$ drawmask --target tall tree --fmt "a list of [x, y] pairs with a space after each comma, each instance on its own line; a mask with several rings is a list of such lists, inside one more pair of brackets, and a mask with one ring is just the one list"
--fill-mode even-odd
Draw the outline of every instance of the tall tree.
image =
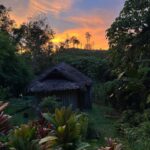
[[[47, 67], [45, 63], [49, 61], [44, 60], [51, 55], [53, 46], [51, 39], [52, 40], [54, 36], [54, 32], [53, 31], [50, 27], [48, 23], [46, 23], [46, 18], [38, 18], [34, 19], [34, 18], [27, 23], [22, 24], [19, 28], [14, 29], [14, 31], [13, 35], [16, 42], [17, 44], [18, 42], [18, 49], [22, 51], [28, 52], [31, 54], [33, 67], [34, 67], [36, 72], [39, 72], [43, 67]], [[40, 65], [40, 69], [39, 67]]]
[[26, 85], [30, 79], [31, 75], [31, 73], [24, 60], [20, 55], [16, 53], [16, 46], [12, 39], [6, 32], [0, 32], [0, 86], [4, 87], [4, 88], [8, 87], [13, 94], [19, 94]]
[[107, 31], [107, 36], [109, 41], [109, 45], [112, 52], [112, 60], [115, 67], [118, 67], [118, 71], [123, 71], [126, 67], [127, 71], [130, 68], [137, 67], [137, 61], [141, 61], [143, 59], [150, 58], [150, 0], [126, 0], [123, 10], [120, 13], [119, 17], [116, 18], [116, 19], [111, 26]]
[[92, 35], [88, 32], [85, 33], [85, 37], [87, 41], [87, 42], [85, 46], [85, 49], [91, 49], [91, 44], [90, 43], [91, 37]]
[[87, 42], [87, 44], [90, 44], [91, 34], [88, 32], [86, 32], [85, 35]]
[[15, 21], [11, 19], [9, 13], [10, 13], [10, 9], [7, 9], [5, 6], [1, 5], [0, 6], [0, 30], [2, 31], [6, 31], [4, 32], [10, 33], [12, 31]]

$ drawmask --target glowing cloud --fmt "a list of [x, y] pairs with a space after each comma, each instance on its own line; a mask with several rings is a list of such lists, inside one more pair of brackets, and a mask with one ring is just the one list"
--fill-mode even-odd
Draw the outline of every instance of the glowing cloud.
[[48, 15], [48, 12], [51, 15], [57, 16], [58, 15], [61, 13], [69, 10], [73, 4], [75, 0], [49, 0], [51, 1], [45, 0], [0, 0], [0, 4], [1, 3], [7, 7], [9, 7], [13, 10], [11, 15], [13, 19], [17, 20], [17, 24], [18, 23], [26, 22], [29, 18], [39, 14], [42, 13]]
[[99, 48], [108, 49], [108, 43], [105, 36], [105, 32], [106, 30], [111, 24], [114, 19], [118, 14], [125, 0], [109, 0], [105, 1], [99, 0], [0, 0], [0, 4], [2, 4], [6, 6], [7, 7], [11, 7], [12, 9], [11, 17], [15, 20], [16, 20], [17, 24], [20, 24], [24, 22], [27, 22], [28, 19], [42, 13], [46, 15], [50, 24], [55, 31], [56, 32], [56, 36], [54, 40], [53, 39], [54, 43], [56, 43], [63, 42], [67, 37], [76, 36], [78, 37], [82, 44], [83, 48], [86, 42], [85, 35], [86, 32], [90, 32], [92, 36], [91, 39], [91, 43], [95, 49], [101, 49]]
[[105, 31], [104, 29], [100, 29], [84, 28], [85, 29], [81, 28], [75, 28], [77, 29], [73, 29], [67, 30], [62, 33], [56, 34], [56, 36], [54, 40], [52, 40], [56, 43], [60, 43], [59, 42], [65, 41], [65, 39], [72, 36], [76, 36], [80, 41], [81, 43], [80, 47], [83, 48], [84, 48], [84, 46], [86, 42], [85, 34], [86, 32], [90, 32], [92, 36], [91, 39], [91, 43], [93, 48], [96, 49], [100, 49], [102, 48], [107, 50], [108, 48], [108, 43], [105, 37]]

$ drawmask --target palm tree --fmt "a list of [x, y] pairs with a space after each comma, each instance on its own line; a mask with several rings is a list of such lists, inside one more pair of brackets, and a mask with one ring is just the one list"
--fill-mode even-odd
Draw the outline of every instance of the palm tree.
[[69, 48], [69, 45], [71, 41], [69, 41], [71, 40], [67, 38], [65, 41], [65, 48]]
[[70, 40], [72, 42], [73, 46], [74, 49], [76, 45], [78, 49], [78, 46], [80, 43], [79, 39], [75, 36], [72, 36]]
[[74, 42], [76, 46], [78, 49], [78, 47], [80, 43], [81, 42], [77, 39], [76, 38]]

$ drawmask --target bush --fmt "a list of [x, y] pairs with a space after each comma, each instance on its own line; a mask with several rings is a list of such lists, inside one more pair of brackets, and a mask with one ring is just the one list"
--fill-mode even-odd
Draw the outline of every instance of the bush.
[[97, 150], [122, 150], [122, 144], [120, 143], [115, 139], [109, 138], [104, 139], [106, 140], [107, 144], [107, 146], [106, 147], [102, 147], [99, 149]]
[[129, 143], [129, 147], [133, 150], [149, 150], [150, 148], [150, 135], [149, 137], [150, 133], [150, 122], [145, 122], [141, 123], [138, 127], [132, 128], [126, 128], [124, 132], [125, 133], [125, 137], [126, 137]]
[[59, 52], [54, 55], [53, 58], [53, 62], [57, 64], [61, 62], [65, 62], [71, 65], [79, 70], [94, 80], [104, 81], [110, 78], [110, 73], [109, 64], [107, 59], [106, 58], [105, 60], [106, 56], [103, 56], [103, 52], [99, 51], [93, 52], [95, 51], [87, 51], [75, 49], [70, 49], [66, 50], [62, 51], [64, 52]]
[[9, 88], [4, 88], [0, 86], [0, 101], [4, 101], [10, 97], [10, 93]]
[[24, 88], [30, 80], [32, 75], [31, 70], [27, 67], [25, 62], [23, 58], [16, 52], [16, 46], [11, 38], [5, 33], [0, 32], [0, 83], [1, 87], [5, 88], [9, 88], [11, 93], [14, 95], [18, 95], [22, 92]]
[[128, 109], [139, 110], [139, 111], [144, 109], [146, 106], [146, 96], [145, 87], [141, 81], [134, 79], [124, 79], [120, 80], [116, 80], [106, 85], [108, 86], [107, 91], [107, 98], [108, 102], [112, 104], [112, 106], [118, 110], [122, 111]]
[[11, 132], [9, 136], [9, 140], [10, 146], [16, 149], [17, 150], [39, 150], [38, 140], [37, 142], [36, 137], [36, 128], [33, 127], [29, 125], [21, 125], [20, 127], [15, 129]]
[[0, 102], [0, 149], [3, 150], [8, 150], [8, 147], [6, 141], [7, 141], [7, 137], [6, 134], [7, 136], [9, 129], [10, 131], [10, 121], [9, 123], [10, 119], [10, 116], [3, 113], [5, 112], [3, 112], [4, 110], [8, 105], [8, 103], [6, 103]]
[[96, 83], [98, 84], [94, 84], [93, 87], [92, 91], [93, 99], [94, 102], [101, 105], [102, 104], [106, 104], [106, 92], [104, 84], [100, 83]]
[[55, 109], [60, 107], [61, 105], [61, 104], [57, 99], [55, 96], [50, 96], [45, 98], [44, 98], [40, 104], [40, 106], [42, 109], [43, 110], [49, 111], [53, 113], [55, 110]]
[[8, 106], [8, 103], [6, 103], [0, 102], [0, 136], [3, 135], [7, 134], [10, 128], [9, 129], [10, 125], [9, 123], [10, 117], [10, 116], [3, 113], [4, 109]]
[[46, 147], [57, 149], [68, 150], [76, 150], [79, 148], [82, 150], [88, 145], [86, 144], [81, 142], [82, 137], [84, 138], [86, 131], [87, 133], [86, 128], [88, 119], [87, 118], [84, 114], [77, 114], [70, 109], [72, 108], [66, 108], [62, 107], [64, 108], [54, 110], [56, 111], [54, 115], [50, 114], [43, 114], [44, 118], [54, 126], [54, 132], [51, 133], [50, 136], [46, 137], [43, 139], [42, 139], [40, 143], [46, 145]]

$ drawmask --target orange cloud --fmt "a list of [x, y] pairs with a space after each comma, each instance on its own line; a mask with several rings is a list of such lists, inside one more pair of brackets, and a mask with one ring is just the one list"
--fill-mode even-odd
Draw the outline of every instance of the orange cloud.
[[51, 1], [45, 0], [27, 0], [29, 1], [23, 0], [0, 0], [3, 2], [0, 2], [6, 6], [6, 7], [10, 7], [13, 10], [11, 15], [14, 20], [17, 20], [18, 25], [19, 24], [25, 22], [30, 18], [37, 15], [38, 14], [44, 13], [45, 14], [50, 13], [52, 15], [57, 16], [61, 13], [65, 11], [68, 11], [72, 6], [75, 1], [76, 0], [49, 0]]
[[96, 16], [91, 16], [87, 15], [89, 16], [83, 15], [82, 16], [70, 17], [66, 19], [66, 20], [77, 24], [84, 27], [89, 27], [92, 26], [90, 27], [94, 26], [92, 27], [97, 26], [104, 25], [104, 22], [100, 17]]
[[[12, 9], [12, 15], [11, 13], [12, 18], [16, 20], [18, 25], [19, 24], [20, 24], [27, 21], [29, 17], [32, 17], [37, 15], [41, 13], [53, 15], [57, 20], [61, 20], [60, 23], [65, 26], [63, 23], [63, 21], [67, 22], [69, 26], [70, 23], [74, 24], [74, 28], [73, 26], [72, 29], [66, 29], [65, 28], [63, 32], [58, 32], [56, 35], [55, 39], [53, 40], [56, 44], [57, 43], [64, 41], [67, 37], [67, 35], [71, 37], [72, 36], [77, 36], [80, 40], [82, 43], [82, 48], [85, 43], [86, 43], [85, 34], [86, 32], [90, 32], [92, 35], [91, 39], [91, 43], [92, 43], [94, 48], [97, 49], [103, 48], [104, 49], [108, 49], [108, 43], [105, 37], [105, 31], [108, 27], [108, 23], [111, 20], [112, 16], [111, 12], [100, 12], [96, 10], [88, 12], [88, 14], [81, 12], [82, 13], [79, 12], [75, 15], [64, 19], [59, 16], [62, 12], [69, 11], [72, 7], [75, 2], [79, 1], [81, 0], [27, 0], [0, 0], [5, 6], [13, 8]], [[55, 31], [57, 30], [59, 31], [58, 27]], [[99, 15], [101, 14], [102, 16]], [[55, 21], [54, 24], [55, 26]]]
[[56, 34], [56, 36], [54, 40], [53, 39], [54, 43], [57, 43], [65, 41], [65, 40], [69, 35], [69, 37], [74, 36], [78, 37], [82, 44], [82, 48], [84, 48], [84, 46], [86, 43], [85, 33], [88, 32], [90, 32], [92, 36], [91, 39], [91, 43], [93, 48], [96, 49], [108, 49], [108, 42], [106, 38], [106, 34], [105, 32], [108, 27], [107, 23], [105, 23], [103, 19], [98, 15], [100, 14], [86, 15], [80, 14], [80, 16], [68, 17], [70, 18], [64, 19], [66, 20], [75, 24], [76, 24], [77, 27], [72, 29], [66, 30], [64, 32]]
[[52, 12], [51, 13], [56, 15], [71, 8], [72, 5], [74, 1], [72, 0], [50, 0], [52, 1], [42, 0], [43, 1], [39, 0], [30, 0], [30, 4], [34, 10], [40, 12], [38, 11], [46, 13], [48, 12]]

